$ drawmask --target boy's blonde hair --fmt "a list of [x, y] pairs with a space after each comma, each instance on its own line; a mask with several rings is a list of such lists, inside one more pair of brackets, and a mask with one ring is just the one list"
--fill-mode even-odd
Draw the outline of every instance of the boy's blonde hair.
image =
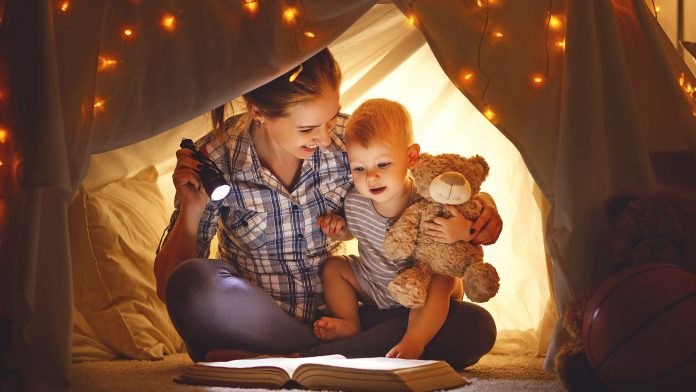
[[400, 103], [386, 99], [379, 98], [367, 100], [358, 107], [350, 117], [346, 127], [346, 142], [356, 141], [366, 147], [373, 138], [378, 137], [388, 142], [395, 141], [404, 141], [407, 147], [414, 143], [414, 137], [411, 117], [406, 108]]

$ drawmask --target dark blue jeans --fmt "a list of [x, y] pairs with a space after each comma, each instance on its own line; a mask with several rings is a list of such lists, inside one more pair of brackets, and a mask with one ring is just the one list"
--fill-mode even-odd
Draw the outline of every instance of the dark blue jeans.
[[[363, 331], [351, 337], [329, 342], [317, 339], [313, 334], [311, 325], [301, 323], [280, 309], [270, 295], [250, 282], [236, 276], [234, 270], [225, 263], [206, 259], [193, 259], [182, 263], [171, 274], [166, 285], [166, 302], [171, 320], [186, 344], [190, 357], [195, 361], [203, 361], [208, 350], [234, 348], [260, 353], [287, 354], [297, 352], [302, 356], [341, 354], [347, 357], [366, 357], [383, 356], [402, 338], [408, 324], [408, 308], [381, 310], [369, 305], [360, 306], [360, 315]], [[496, 328], [492, 317], [485, 309], [471, 303], [452, 300], [448, 316], [443, 326], [427, 346], [421, 358], [445, 360], [455, 369], [462, 369], [475, 363], [492, 348], [496, 335]]]

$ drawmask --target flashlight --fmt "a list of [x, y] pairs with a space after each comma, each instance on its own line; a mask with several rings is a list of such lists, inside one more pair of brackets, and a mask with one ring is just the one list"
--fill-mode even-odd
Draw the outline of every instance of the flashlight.
[[201, 153], [196, 147], [192, 140], [183, 138], [179, 147], [193, 151], [192, 157], [203, 165], [203, 167], [198, 173], [204, 188], [212, 201], [218, 201], [225, 198], [230, 193], [230, 186], [224, 178], [224, 174], [211, 159]]

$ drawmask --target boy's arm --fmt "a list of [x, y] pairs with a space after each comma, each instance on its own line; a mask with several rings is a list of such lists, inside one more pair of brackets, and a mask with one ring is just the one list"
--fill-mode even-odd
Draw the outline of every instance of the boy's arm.
[[432, 278], [428, 291], [428, 297], [423, 307], [416, 309], [411, 309], [408, 322], [407, 330], [401, 341], [388, 352], [386, 356], [399, 358], [416, 359], [420, 357], [425, 347], [433, 338], [445, 322], [449, 310], [450, 300], [456, 285], [456, 279], [452, 277], [438, 274], [434, 274]]
[[325, 235], [334, 240], [339, 241], [348, 241], [354, 238], [348, 229], [344, 218], [337, 214], [333, 213], [329, 213], [329, 214], [321, 216], [317, 218], [317, 225], [321, 228]]

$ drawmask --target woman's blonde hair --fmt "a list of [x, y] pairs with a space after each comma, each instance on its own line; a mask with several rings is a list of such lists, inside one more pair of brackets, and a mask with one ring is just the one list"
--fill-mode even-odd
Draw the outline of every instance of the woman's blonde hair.
[[379, 98], [365, 101], [353, 112], [346, 126], [346, 142], [356, 141], [365, 147], [375, 137], [379, 137], [384, 140], [389, 141], [404, 141], [408, 146], [414, 143], [414, 137], [411, 116], [403, 105], [397, 102], [386, 99]]

